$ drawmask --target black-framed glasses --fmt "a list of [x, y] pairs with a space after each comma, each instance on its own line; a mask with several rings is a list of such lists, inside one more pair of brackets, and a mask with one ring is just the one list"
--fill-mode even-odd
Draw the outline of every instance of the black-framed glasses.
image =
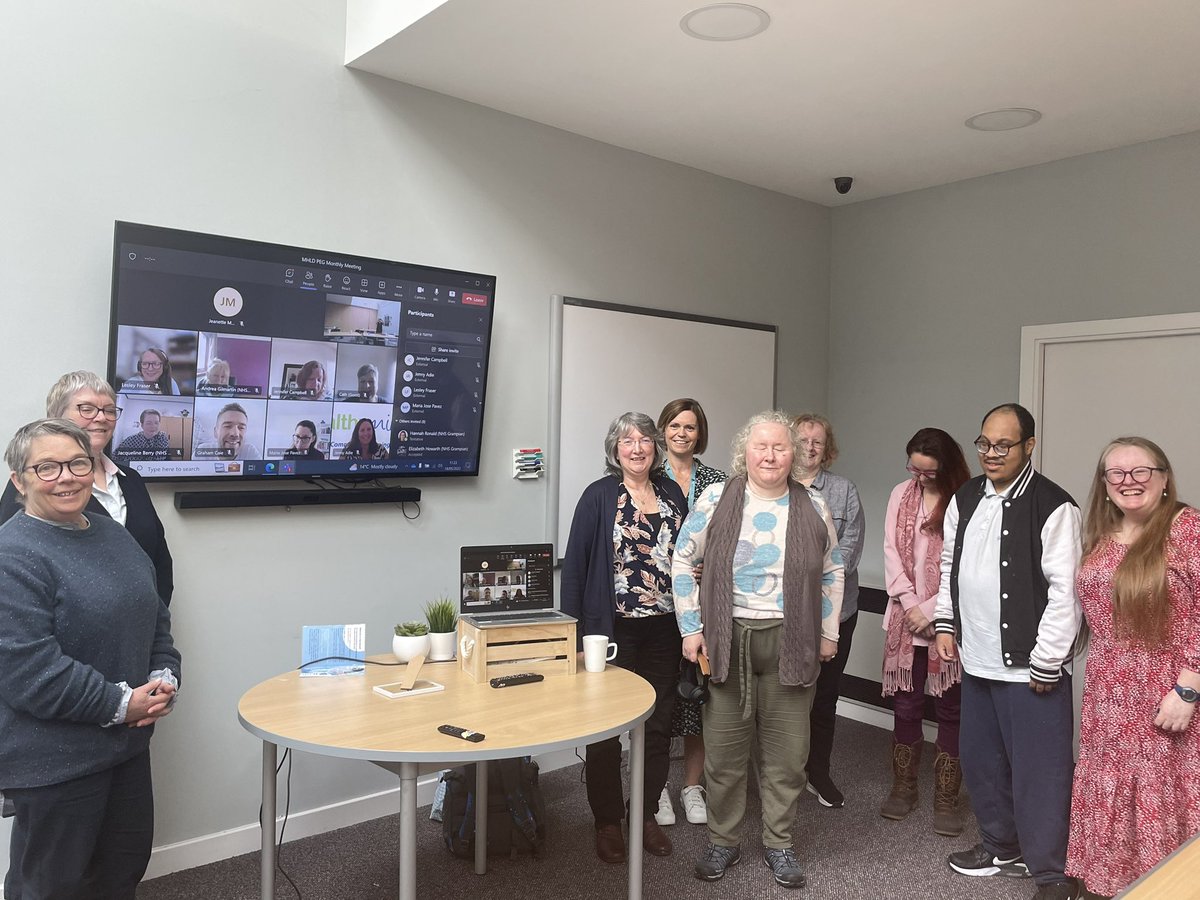
[[1128, 475], [1136, 484], [1145, 484], [1150, 480], [1155, 472], [1166, 472], [1166, 468], [1156, 467], [1147, 467], [1143, 466], [1125, 470], [1117, 467], [1105, 469], [1103, 473], [1105, 479], [1108, 484], [1115, 486], [1122, 484]]
[[80, 403], [75, 405], [76, 410], [81, 417], [88, 420], [93, 420], [101, 414], [115, 421], [119, 419], [122, 412], [123, 408], [113, 405], [101, 407], [88, 403]]
[[310, 442], [315, 439], [315, 435], [309, 435], [296, 433], [292, 436], [296, 442]]
[[939, 470], [921, 469], [909, 464], [905, 468], [911, 475], [933, 479], [938, 475]]
[[996, 456], [1002, 457], [1006, 457], [1012, 448], [1025, 442], [1007, 443], [1009, 442], [992, 443], [981, 436], [974, 443], [974, 445], [980, 455], [986, 455], [990, 452], [994, 452]]
[[32, 470], [39, 479], [46, 482], [52, 482], [59, 479], [64, 469], [77, 477], [83, 477], [91, 474], [94, 469], [94, 458], [90, 456], [80, 456], [65, 462], [55, 461], [46, 461], [33, 466], [27, 466], [26, 470]]

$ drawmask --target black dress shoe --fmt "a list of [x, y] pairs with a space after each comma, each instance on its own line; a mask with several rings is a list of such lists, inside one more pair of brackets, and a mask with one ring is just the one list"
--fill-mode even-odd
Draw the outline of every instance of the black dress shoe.
[[626, 848], [620, 824], [597, 825], [595, 843], [597, 856], [604, 862], [614, 864], [626, 862]]
[[643, 824], [643, 846], [646, 851], [654, 855], [664, 857], [670, 855], [673, 850], [672, 843], [658, 823], [652, 817], [645, 820]]

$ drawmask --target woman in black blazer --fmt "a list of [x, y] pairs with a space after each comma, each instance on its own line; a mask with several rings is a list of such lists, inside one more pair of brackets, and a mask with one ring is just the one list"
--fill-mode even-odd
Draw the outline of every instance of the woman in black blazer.
[[[153, 506], [144, 481], [136, 471], [112, 462], [103, 452], [111, 439], [120, 411], [114, 391], [100, 376], [88, 371], [76, 371], [65, 374], [56, 382], [47, 395], [46, 412], [49, 417], [66, 419], [81, 427], [88, 435], [95, 461], [92, 496], [86, 508], [87, 513], [106, 515], [121, 523], [147, 554], [155, 567], [158, 592], [164, 603], [169, 605], [173, 591], [173, 564], [161, 522]], [[21, 510], [16, 489], [10, 479], [0, 499], [0, 523], [5, 522]]]

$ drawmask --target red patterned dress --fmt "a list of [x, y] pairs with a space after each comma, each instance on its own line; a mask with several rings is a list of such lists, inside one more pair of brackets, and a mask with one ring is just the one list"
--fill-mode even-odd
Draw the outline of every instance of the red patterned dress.
[[1168, 554], [1168, 583], [1173, 613], [1166, 645], [1158, 647], [1114, 637], [1111, 596], [1113, 574], [1128, 548], [1111, 540], [1101, 544], [1079, 568], [1076, 589], [1092, 633], [1082, 705], [1079, 759], [1074, 778], [1066, 874], [1082, 878], [1089, 891], [1113, 896], [1200, 830], [1200, 712], [1183, 733], [1167, 733], [1153, 726], [1156, 706], [1175, 683], [1181, 669], [1200, 671], [1200, 512], [1186, 507], [1172, 526]]

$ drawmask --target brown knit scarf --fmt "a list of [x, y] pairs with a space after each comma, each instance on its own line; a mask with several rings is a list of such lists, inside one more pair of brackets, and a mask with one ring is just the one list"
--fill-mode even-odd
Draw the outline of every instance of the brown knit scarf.
[[[780, 683], [789, 686], [808, 686], [814, 684], [820, 672], [819, 651], [822, 599], [821, 584], [825, 552], [830, 542], [825, 522], [814, 506], [806, 488], [788, 478], [788, 518], [785, 536], [783, 589], [784, 605], [779, 667]], [[733, 580], [733, 558], [743, 522], [746, 476], [737, 476], [729, 479], [708, 526], [704, 571], [699, 598], [713, 682], [722, 684], [728, 676], [732, 642]]]
[[[906, 627], [904, 610], [898, 598], [890, 598], [890, 618], [886, 635], [883, 670], [882, 696], [891, 696], [898, 690], [909, 692], [913, 690], [912, 671], [915, 648], [911, 631]], [[914, 477], [907, 486], [898, 507], [896, 526], [896, 542], [904, 572], [910, 583], [916, 586], [915, 563], [916, 522], [924, 497], [919, 478]], [[925, 692], [939, 698], [945, 690], [961, 680], [961, 666], [957, 660], [947, 663], [940, 659], [934, 645], [930, 644], [927, 649], [928, 662]], [[930, 534], [923, 566], [925, 590], [925, 596], [918, 595], [918, 602], [924, 602], [938, 592], [943, 538], [942, 533]]]

